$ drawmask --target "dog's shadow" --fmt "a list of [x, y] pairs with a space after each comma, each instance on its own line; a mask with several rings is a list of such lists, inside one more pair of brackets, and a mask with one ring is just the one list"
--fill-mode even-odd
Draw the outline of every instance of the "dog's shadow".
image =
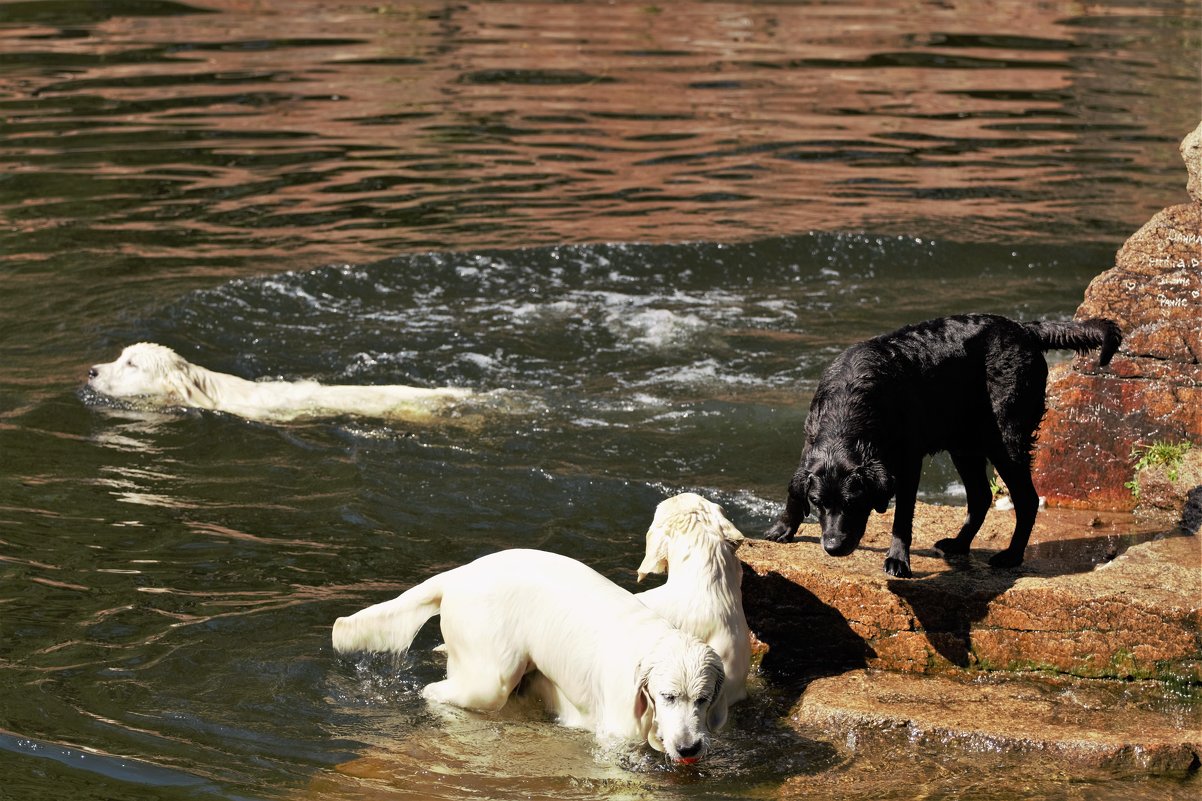
[[[869, 643], [854, 631], [842, 612], [818, 598], [813, 592], [774, 571], [761, 575], [745, 566], [743, 588], [745, 612], [754, 634], [768, 648], [759, 660], [759, 672], [771, 683], [785, 686], [864, 667], [877, 655]], [[812, 547], [800, 537], [801, 547]]]
[[[1196, 535], [1202, 520], [1202, 486], [1193, 490], [1177, 525], [1131, 531], [1118, 527], [1082, 537], [1038, 539], [1028, 546], [1022, 567], [998, 570], [988, 566], [989, 546], [968, 555], [944, 560], [935, 549], [917, 548], [913, 552], [914, 579], [884, 579], [884, 587], [912, 612], [912, 626], [889, 619], [889, 610], [880, 609], [882, 580], [851, 571], [829, 576], [822, 594], [835, 593], [834, 605], [821, 600], [815, 593], [775, 571], [761, 575], [744, 566], [744, 604], [753, 632], [770, 647], [760, 662], [760, 670], [767, 680], [802, 691], [808, 681], [903, 658], [902, 638], [911, 637], [909, 650], [921, 660], [920, 650], [928, 649], [927, 661], [962, 668], [980, 667], [972, 641], [995, 601], [1027, 576], [1048, 579], [1088, 572], [1112, 560], [1134, 545], [1158, 539]], [[800, 536], [795, 547], [821, 549], [816, 537]], [[841, 563], [819, 553], [813, 558], [826, 561], [822, 567], [836, 572]], [[862, 551], [884, 550], [862, 546]]]
[[[909, 606], [929, 644], [938, 657], [958, 668], [979, 667], [973, 646], [973, 633], [990, 612], [993, 602], [1025, 578], [1052, 579], [1090, 572], [1115, 559], [1131, 547], [1149, 541], [1197, 534], [1202, 506], [1202, 486], [1192, 491], [1177, 525], [1154, 528], [1140, 527], [1081, 537], [1055, 538], [1032, 542], [1027, 548], [1023, 565], [1013, 569], [993, 569], [986, 562], [993, 552], [981, 551], [946, 559], [946, 569], [934, 571], [916, 580], [895, 579], [888, 581], [888, 588]], [[943, 560], [938, 552], [932, 549], [917, 554]], [[1039, 655], [1032, 653], [1031, 662], [1039, 663]]]

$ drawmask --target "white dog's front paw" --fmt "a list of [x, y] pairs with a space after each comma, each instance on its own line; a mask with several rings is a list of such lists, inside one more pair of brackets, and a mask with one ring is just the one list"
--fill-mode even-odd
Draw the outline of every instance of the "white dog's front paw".
[[421, 692], [423, 698], [430, 702], [460, 706], [455, 697], [449, 682], [444, 680], [426, 685]]

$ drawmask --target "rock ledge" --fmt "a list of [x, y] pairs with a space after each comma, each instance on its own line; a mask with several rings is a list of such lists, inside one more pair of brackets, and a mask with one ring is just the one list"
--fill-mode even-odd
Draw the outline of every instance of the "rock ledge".
[[915, 540], [911, 563], [915, 579], [893, 579], [881, 571], [892, 514], [873, 515], [862, 546], [848, 558], [828, 557], [819, 547], [817, 525], [802, 525], [797, 543], [783, 544], [752, 540], [739, 550], [745, 565], [744, 599], [750, 626], [770, 650], [764, 665], [787, 672], [822, 673], [833, 669], [862, 667], [916, 673], [972, 671], [1039, 671], [1091, 678], [1150, 679], [1202, 684], [1202, 552], [1199, 538], [1180, 528], [1141, 524], [1130, 516], [1051, 508], [1041, 511], [1024, 566], [1017, 570], [991, 570], [984, 558], [1008, 543], [1014, 513], [992, 510], [975, 544], [981, 549], [966, 559], [945, 562], [929, 544], [957, 529], [963, 512], [955, 508], [920, 505], [915, 518]]
[[794, 721], [838, 736], [854, 750], [884, 740], [899, 740], [901, 745], [929, 742], [974, 750], [1005, 751], [1012, 754], [1037, 754], [1084, 768], [1121, 774], [1186, 773], [1197, 770], [1202, 754], [1202, 735], [1197, 718], [1149, 708], [1149, 701], [1158, 697], [1158, 688], [1132, 687], [1124, 683], [1071, 681], [1045, 682], [1002, 680], [955, 681], [941, 677], [917, 677], [885, 672], [859, 670], [811, 683], [795, 709]]
[[739, 549], [744, 565], [744, 603], [750, 628], [767, 649], [761, 661], [761, 672], [782, 686], [794, 682], [805, 689], [791, 713], [791, 724], [804, 734], [842, 737], [852, 749], [865, 738], [889, 737], [888, 748], [932, 742], [1018, 754], [1037, 753], [1051, 761], [1111, 773], [1197, 771], [1202, 748], [1202, 541], [1184, 525], [1142, 524], [1130, 515], [1053, 508], [1041, 511], [1024, 566], [1014, 571], [992, 571], [984, 560], [1008, 542], [1014, 513], [991, 510], [973, 556], [949, 564], [929, 544], [959, 527], [962, 509], [918, 505], [911, 580], [891, 579], [882, 569], [892, 514], [874, 515], [861, 548], [840, 560], [822, 552], [815, 524], [802, 525], [797, 543], [782, 544], [750, 539]]

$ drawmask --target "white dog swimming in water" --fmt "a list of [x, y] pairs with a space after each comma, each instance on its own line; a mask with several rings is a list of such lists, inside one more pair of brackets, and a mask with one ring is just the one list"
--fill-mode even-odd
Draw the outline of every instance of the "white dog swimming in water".
[[724, 675], [719, 655], [695, 637], [673, 626], [623, 589], [577, 560], [543, 551], [517, 549], [498, 552], [433, 577], [389, 601], [377, 604], [335, 621], [332, 637], [336, 651], [406, 652], [425, 621], [438, 614], [447, 657], [447, 678], [423, 688], [425, 699], [479, 711], [494, 711], [503, 707], [524, 676], [533, 675], [532, 689], [564, 725], [591, 729], [598, 738], [645, 742], [677, 762], [692, 763], [704, 757], [710, 749], [711, 733], [723, 725], [722, 709], [713, 702], [721, 695]]
[[693, 634], [714, 649], [722, 660], [726, 679], [721, 697], [715, 701], [724, 708], [745, 698], [751, 651], [749, 628], [744, 615], [741, 590], [743, 567], [734, 553], [745, 538], [724, 515], [722, 507], [694, 493], [682, 493], [658, 504], [651, 526], [647, 532], [645, 558], [637, 570], [640, 582], [648, 575], [667, 573], [667, 583], [634, 596], [678, 627]]
[[186, 407], [219, 411], [258, 421], [285, 421], [299, 418], [330, 417], [344, 414], [377, 417], [426, 418], [473, 394], [470, 390], [455, 388], [428, 389], [401, 385], [325, 385], [312, 381], [250, 381], [233, 375], [217, 372], [192, 364], [166, 346], [144, 342], [127, 346], [116, 361], [92, 366], [88, 372], [88, 386], [94, 391], [113, 398], [136, 401], [160, 407]]

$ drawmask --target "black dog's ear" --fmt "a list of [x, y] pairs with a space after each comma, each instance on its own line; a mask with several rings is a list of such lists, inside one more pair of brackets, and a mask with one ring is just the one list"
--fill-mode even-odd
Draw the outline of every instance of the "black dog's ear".
[[858, 470], [868, 487], [874, 510], [879, 513], [884, 513], [887, 509], [893, 494], [893, 479], [882, 463], [876, 460], [872, 460], [861, 466]]
[[809, 493], [810, 483], [812, 479], [811, 474], [803, 469], [798, 469], [791, 479], [788, 491], [788, 510], [798, 523], [810, 514]]

